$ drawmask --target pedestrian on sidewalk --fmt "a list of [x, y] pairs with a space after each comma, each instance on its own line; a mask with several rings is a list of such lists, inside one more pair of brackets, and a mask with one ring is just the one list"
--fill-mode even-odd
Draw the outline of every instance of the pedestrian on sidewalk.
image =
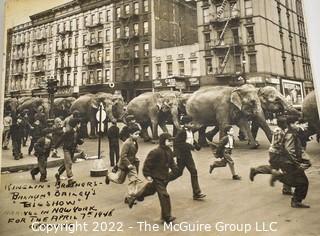
[[177, 161], [178, 171], [176, 172], [170, 172], [169, 177], [169, 181], [172, 181], [182, 176], [183, 172], [186, 167], [190, 173], [191, 177], [191, 181], [193, 192], [193, 200], [200, 200], [206, 197], [206, 195], [202, 193], [199, 185], [198, 178], [197, 170], [192, 155], [191, 151], [195, 150], [200, 150], [200, 146], [198, 144], [194, 139], [192, 128], [193, 130], [194, 126], [192, 122], [192, 118], [189, 116], [183, 116], [181, 119], [182, 128], [177, 134], [174, 141], [174, 151], [177, 157]]
[[22, 124], [22, 119], [20, 116], [16, 117], [15, 114], [12, 118], [12, 124], [10, 128], [10, 134], [12, 141], [12, 148], [13, 156], [15, 160], [20, 160], [18, 159], [23, 158], [23, 155], [21, 151], [21, 143], [23, 135]]
[[9, 112], [7, 112], [4, 117], [3, 120], [3, 125], [2, 142], [2, 149], [4, 150], [8, 150], [9, 143], [10, 137], [10, 128], [12, 124], [12, 117], [11, 117]]
[[169, 223], [177, 219], [171, 215], [171, 204], [170, 197], [167, 191], [167, 186], [169, 179], [169, 169], [174, 172], [178, 172], [178, 168], [173, 158], [174, 154], [170, 147], [171, 145], [172, 136], [168, 133], [164, 133], [159, 136], [159, 146], [151, 151], [149, 153], [144, 163], [143, 170], [143, 174], [148, 181], [148, 183], [133, 197], [129, 200], [128, 204], [130, 208], [135, 204], [135, 200], [143, 201], [145, 197], [153, 195], [157, 192], [160, 203], [161, 209], [161, 219], [165, 222]]
[[59, 167], [58, 172], [55, 176], [56, 178], [56, 184], [60, 184], [60, 177], [63, 173], [65, 170], [67, 174], [68, 182], [67, 187], [72, 187], [76, 183], [73, 179], [72, 165], [75, 151], [77, 149], [77, 145], [81, 145], [83, 144], [83, 140], [81, 139], [79, 134], [80, 122], [78, 119], [72, 118], [69, 122], [71, 129], [65, 132], [59, 141], [55, 144], [54, 148], [57, 149], [62, 143], [63, 145], [64, 159], [64, 163]]
[[218, 161], [214, 161], [214, 163], [210, 166], [209, 173], [211, 174], [214, 169], [214, 168], [225, 167], [228, 165], [231, 171], [233, 181], [234, 180], [241, 180], [240, 176], [236, 174], [234, 166], [234, 162], [231, 156], [233, 148], [234, 148], [234, 131], [232, 125], [226, 125], [224, 129], [225, 136], [220, 140], [215, 153], [215, 157], [220, 159], [222, 159]]
[[285, 131], [284, 140], [284, 155], [282, 155], [281, 162], [280, 166], [281, 166], [282, 173], [276, 170], [272, 170], [272, 176], [270, 182], [271, 186], [274, 186], [274, 183], [278, 180], [283, 183], [295, 188], [291, 202], [291, 207], [296, 208], [310, 208], [310, 206], [301, 202], [307, 197], [309, 183], [308, 179], [304, 171], [312, 165], [308, 159], [303, 158], [303, 147], [301, 141], [299, 137], [299, 129], [305, 129], [305, 124], [299, 124], [298, 119], [300, 118], [293, 116], [287, 116], [287, 123], [288, 127]]
[[35, 176], [40, 172], [41, 176], [40, 177], [40, 182], [47, 182], [47, 160], [50, 154], [50, 152], [52, 148], [52, 130], [48, 129], [43, 131], [43, 133], [45, 133], [44, 137], [42, 137], [38, 139], [34, 146], [35, 151], [35, 155], [37, 158], [38, 162], [38, 166], [32, 169], [30, 173], [33, 180], [35, 180]]
[[[34, 123], [31, 127], [31, 140], [28, 150], [28, 155], [30, 156], [33, 150], [34, 146], [34, 145], [41, 136], [42, 132], [42, 128], [40, 121], [41, 120], [36, 119]], [[22, 132], [24, 132], [23, 129]]]
[[108, 139], [109, 143], [109, 152], [110, 164], [112, 168], [119, 160], [119, 128], [117, 127], [117, 123], [116, 121], [112, 121], [112, 126], [108, 129], [107, 134]]
[[23, 135], [23, 139], [22, 141], [23, 147], [27, 146], [27, 142], [30, 130], [30, 125], [28, 113], [29, 111], [30, 110], [26, 109], [23, 111], [22, 118]]
[[124, 142], [122, 147], [119, 161], [117, 164], [116, 172], [107, 173], [105, 181], [106, 185], [110, 183], [110, 181], [117, 184], [123, 184], [127, 176], [129, 181], [128, 186], [128, 193], [125, 199], [125, 203], [132, 197], [141, 189], [142, 181], [138, 177], [139, 160], [136, 156], [138, 149], [138, 145], [137, 140], [139, 136], [140, 132], [140, 128], [130, 128], [128, 130], [129, 134], [129, 138]]
[[[286, 117], [282, 116], [277, 118], [277, 126], [273, 131], [272, 141], [269, 150], [269, 165], [262, 165], [255, 168], [251, 168], [249, 177], [251, 181], [254, 181], [254, 177], [259, 174], [271, 174], [273, 169], [275, 170], [279, 170], [281, 166], [280, 167], [281, 163], [280, 161], [283, 154], [284, 156], [284, 147], [283, 143], [285, 134], [285, 129], [287, 129], [287, 122]], [[292, 195], [291, 187], [287, 185], [284, 184], [282, 190], [282, 194], [285, 195]]]

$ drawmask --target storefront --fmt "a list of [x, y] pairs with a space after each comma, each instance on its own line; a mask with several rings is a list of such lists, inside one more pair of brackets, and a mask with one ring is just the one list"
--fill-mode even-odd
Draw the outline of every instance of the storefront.
[[159, 79], [153, 80], [153, 89], [156, 91], [170, 90], [180, 91], [186, 93], [196, 91], [200, 86], [200, 81], [199, 77], [183, 77], [173, 76], [175, 77], [170, 77], [163, 79]]

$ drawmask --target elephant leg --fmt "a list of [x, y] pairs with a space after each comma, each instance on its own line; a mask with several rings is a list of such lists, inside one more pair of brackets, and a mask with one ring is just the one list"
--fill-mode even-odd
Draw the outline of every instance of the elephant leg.
[[252, 122], [251, 129], [252, 135], [255, 140], [256, 140], [258, 131], [259, 129], [259, 125], [254, 119]]
[[165, 123], [163, 123], [159, 124], [159, 125], [163, 132], [168, 133], [169, 132], [167, 127]]
[[83, 138], [88, 138], [88, 135], [87, 122], [81, 122], [80, 129], [80, 136]]
[[152, 142], [157, 143], [158, 137], [158, 121], [154, 120], [150, 123], [152, 123]]
[[249, 124], [247, 120], [245, 119], [240, 119], [239, 123], [238, 124], [239, 128], [245, 132], [249, 140], [251, 150], [252, 149], [256, 149], [259, 145], [259, 143], [253, 138]]
[[202, 147], [207, 147], [208, 145], [208, 143], [206, 139], [206, 132], [205, 132], [207, 127], [205, 126], [201, 127], [198, 131], [198, 144]]
[[92, 139], [96, 138], [97, 124], [98, 123], [92, 120], [90, 122], [90, 134], [89, 138], [93, 138]]
[[[210, 141], [212, 141], [214, 137], [219, 131], [219, 126], [215, 126], [214, 129], [211, 130], [205, 133], [205, 137]], [[223, 128], [221, 131], [223, 132]]]
[[140, 123], [141, 129], [140, 137], [141, 136], [143, 138], [144, 142], [148, 142], [152, 139], [151, 138], [148, 133], [148, 129], [149, 125], [145, 123]]

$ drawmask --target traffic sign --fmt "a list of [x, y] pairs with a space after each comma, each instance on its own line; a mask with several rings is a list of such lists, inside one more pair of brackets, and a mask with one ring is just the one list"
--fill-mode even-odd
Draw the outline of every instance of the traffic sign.
[[100, 108], [96, 114], [96, 118], [99, 123], [100, 121], [100, 116], [101, 118], [101, 122], [105, 121], [105, 120], [107, 116], [106, 112], [104, 111], [106, 110], [101, 109], [101, 117], [100, 114]]

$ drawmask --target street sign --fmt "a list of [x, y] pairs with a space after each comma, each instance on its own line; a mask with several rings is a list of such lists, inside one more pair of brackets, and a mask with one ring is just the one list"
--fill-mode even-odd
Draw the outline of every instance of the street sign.
[[[100, 108], [96, 114], [96, 118], [98, 122], [102, 121], [101, 122], [105, 121], [105, 120], [107, 116], [106, 112], [104, 111], [106, 110], [101, 109], [101, 116], [100, 115]], [[101, 121], [100, 118], [100, 116], [101, 117]]]

